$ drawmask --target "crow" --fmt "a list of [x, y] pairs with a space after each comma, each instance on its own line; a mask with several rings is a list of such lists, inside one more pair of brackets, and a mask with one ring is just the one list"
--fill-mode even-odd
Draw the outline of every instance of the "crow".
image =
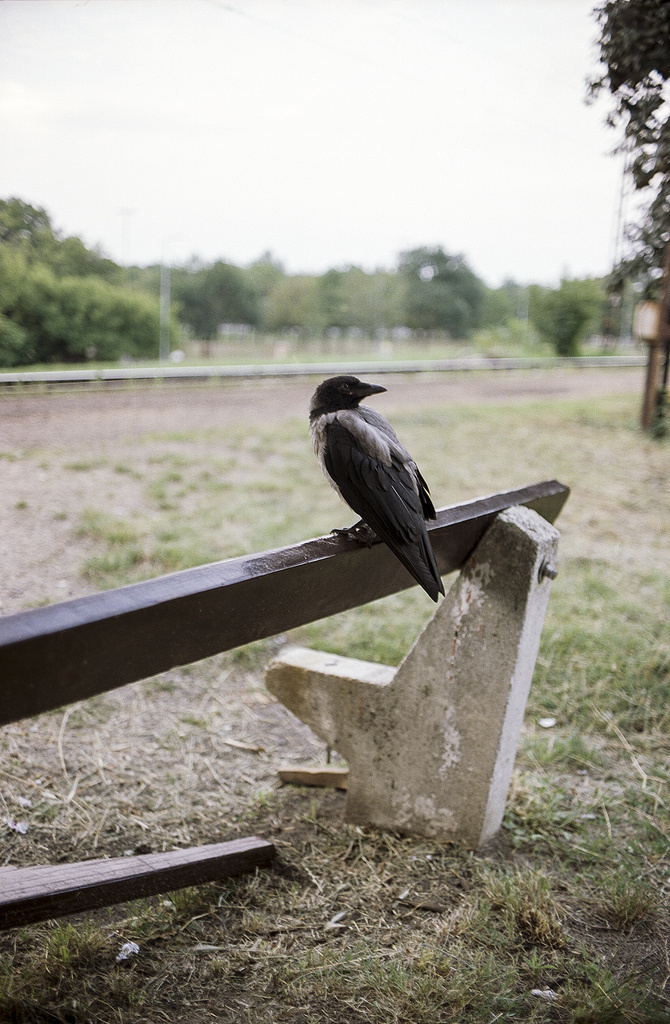
[[318, 386], [312, 398], [310, 410], [310, 429], [313, 445], [324, 474], [337, 493], [361, 518], [361, 522], [344, 533], [364, 540], [362, 527], [366, 526], [387, 544], [413, 577], [435, 602], [444, 589], [426, 527], [426, 519], [433, 520], [437, 517], [428, 488], [417, 466], [386, 419], [370, 407], [358, 405], [364, 397], [386, 392], [386, 387], [362, 382], [354, 376], [344, 375], [327, 379]]

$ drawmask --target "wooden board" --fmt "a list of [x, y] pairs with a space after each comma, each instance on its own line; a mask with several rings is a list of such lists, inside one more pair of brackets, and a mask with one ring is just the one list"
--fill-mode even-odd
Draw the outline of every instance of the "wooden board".
[[273, 843], [251, 836], [227, 842], [168, 852], [27, 868], [5, 867], [0, 869], [0, 930], [123, 902], [213, 880], [236, 875], [270, 865], [275, 855]]
[[325, 767], [321, 768], [315, 767], [282, 767], [277, 770], [277, 774], [282, 782], [289, 784], [326, 788], [334, 788], [344, 790], [348, 789], [349, 768]]
[[[43, 712], [296, 627], [417, 585], [385, 544], [378, 543], [369, 548], [343, 536], [328, 536], [269, 552], [213, 563], [110, 591], [0, 618], [0, 725]], [[569, 488], [553, 480], [438, 510], [437, 521], [428, 525], [440, 572], [445, 575], [459, 569], [500, 510], [525, 504], [553, 523], [569, 495]]]

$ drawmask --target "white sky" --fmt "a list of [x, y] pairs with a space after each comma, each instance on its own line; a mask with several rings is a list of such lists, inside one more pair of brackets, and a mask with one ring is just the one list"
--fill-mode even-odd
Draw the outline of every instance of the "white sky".
[[55, 225], [123, 263], [180, 262], [192, 255], [247, 264], [269, 248], [290, 272], [322, 272], [332, 265], [393, 266], [399, 251], [425, 244], [464, 254], [474, 271], [495, 287], [507, 276], [522, 282], [557, 283], [561, 275], [601, 275], [611, 269], [622, 160], [611, 155], [618, 136], [603, 126], [608, 102], [585, 106], [586, 80], [596, 67], [594, 0], [87, 0], [3, 0], [0, 4], [0, 197], [16, 196], [48, 210]]

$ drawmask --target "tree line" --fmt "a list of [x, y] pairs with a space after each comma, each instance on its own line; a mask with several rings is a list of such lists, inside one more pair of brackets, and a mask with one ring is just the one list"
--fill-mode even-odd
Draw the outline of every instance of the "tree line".
[[598, 43], [600, 63], [599, 73], [590, 83], [590, 95], [594, 97], [609, 91], [612, 103], [607, 123], [620, 131], [619, 151], [625, 154], [627, 176], [641, 200], [637, 205], [635, 222], [626, 226], [625, 238], [627, 249], [607, 284], [613, 295], [620, 295], [626, 280], [634, 279], [644, 293], [651, 297], [657, 297], [665, 250], [670, 241], [670, 0], [605, 0], [595, 10], [600, 32]]
[[142, 291], [135, 292], [126, 288], [125, 271], [98, 251], [88, 249], [78, 237], [64, 237], [54, 228], [46, 211], [14, 197], [0, 202], [0, 367], [25, 366], [36, 363], [81, 362], [89, 359], [116, 360], [122, 356], [143, 357], [156, 351], [159, 326], [158, 306], [154, 297]]
[[[592, 96], [608, 90], [614, 103], [608, 121], [622, 131], [629, 176], [644, 201], [638, 223], [627, 227], [628, 251], [608, 279], [563, 280], [558, 288], [522, 287], [512, 281], [492, 290], [476, 275], [462, 255], [447, 254], [441, 247], [422, 247], [400, 254], [396, 268], [369, 273], [356, 266], [329, 270], [321, 275], [290, 275], [269, 252], [245, 268], [220, 259], [207, 265], [196, 259], [172, 270], [173, 301], [170, 331], [176, 340], [180, 324], [195, 338], [215, 338], [222, 324], [240, 324], [267, 332], [289, 331], [308, 336], [348, 330], [375, 337], [399, 328], [420, 334], [465, 339], [478, 329], [508, 325], [521, 314], [560, 355], [575, 354], [581, 338], [590, 331], [618, 334], [626, 283], [634, 281], [638, 294], [657, 295], [664, 252], [670, 241], [670, 0], [604, 0], [595, 11], [599, 28], [600, 74], [589, 84]], [[157, 355], [159, 332], [158, 296], [160, 267], [121, 267], [97, 250], [56, 230], [45, 210], [15, 197], [0, 201], [0, 366]]]
[[[355, 266], [329, 270], [322, 274], [289, 274], [269, 252], [244, 268], [221, 259], [207, 264], [194, 258], [185, 265], [171, 268], [171, 333], [174, 344], [184, 329], [194, 339], [215, 339], [225, 325], [235, 325], [270, 333], [286, 332], [305, 337], [344, 333], [382, 339], [397, 331], [420, 337], [467, 339], [478, 329], [505, 326], [521, 317], [529, 317], [536, 329], [560, 354], [572, 354], [585, 331], [598, 325], [604, 298], [598, 280], [563, 281], [559, 289], [525, 288], [510, 280], [498, 289], [489, 288], [472, 270], [464, 256], [447, 254], [441, 247], [420, 247], [400, 254], [395, 268], [369, 272]], [[73, 236], [66, 237], [54, 227], [49, 213], [16, 197], [0, 200], [0, 365], [6, 367], [45, 363], [155, 357], [158, 351], [160, 266], [122, 267]]]

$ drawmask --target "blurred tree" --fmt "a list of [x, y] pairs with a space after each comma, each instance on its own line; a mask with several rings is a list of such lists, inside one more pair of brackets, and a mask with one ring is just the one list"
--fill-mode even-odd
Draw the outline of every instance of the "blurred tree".
[[29, 331], [18, 322], [17, 315], [18, 297], [30, 272], [25, 255], [16, 246], [0, 243], [0, 366], [7, 367], [30, 364], [34, 356], [34, 346]]
[[27, 261], [22, 253], [8, 246], [0, 244], [0, 312], [7, 313], [13, 306], [18, 294], [22, 278], [28, 273]]
[[272, 292], [285, 277], [284, 265], [268, 250], [263, 253], [258, 259], [248, 266], [244, 273], [248, 283], [256, 295], [258, 315], [258, 326], [264, 330], [268, 328], [269, 304], [269, 297]]
[[32, 348], [28, 334], [23, 328], [10, 318], [0, 312], [0, 367], [6, 368], [30, 364], [32, 360]]
[[95, 358], [103, 360], [116, 359], [122, 356], [152, 356], [158, 351], [158, 308], [155, 298], [139, 293], [131, 293], [98, 277], [59, 277], [46, 264], [39, 262], [29, 263], [23, 252], [12, 247], [0, 245], [0, 366], [28, 365], [35, 362], [68, 362]]
[[541, 337], [552, 345], [559, 356], [573, 356], [578, 354], [580, 341], [588, 331], [599, 326], [605, 297], [601, 282], [595, 279], [573, 280], [563, 279], [558, 289], [548, 289], [537, 286], [531, 286], [529, 314], [531, 320]]
[[47, 249], [57, 241], [48, 213], [42, 207], [35, 207], [14, 196], [8, 199], [0, 199], [0, 242], [19, 247], [30, 249], [37, 252]]
[[[160, 282], [161, 268], [159, 264], [152, 264], [144, 267], [139, 267], [135, 266], [126, 268], [125, 282], [129, 285], [132, 280], [132, 286], [134, 289], [151, 295], [158, 299], [160, 294]], [[186, 273], [186, 268], [173, 268], [172, 273], [172, 284], [174, 289], [174, 283], [177, 277], [182, 273]]]
[[33, 362], [77, 361], [95, 357], [104, 360], [117, 359], [120, 355], [147, 356], [156, 354], [158, 343], [158, 308], [155, 298], [137, 291], [130, 293], [119, 285], [124, 281], [124, 270], [97, 250], [89, 250], [77, 236], [63, 237], [54, 228], [47, 212], [16, 197], [0, 200], [0, 364], [5, 366], [28, 365]]
[[506, 280], [501, 287], [496, 289], [486, 288], [484, 298], [481, 320], [482, 327], [493, 327], [502, 326], [514, 319], [523, 319], [527, 312], [527, 289], [511, 280]]
[[602, 74], [590, 83], [590, 94], [595, 97], [605, 89], [613, 96], [614, 108], [607, 121], [613, 126], [623, 128], [624, 138], [621, 149], [630, 154], [629, 170], [636, 189], [647, 192], [648, 198], [641, 221], [629, 231], [634, 253], [615, 276], [614, 286], [618, 285], [622, 270], [626, 276], [641, 274], [652, 287], [658, 276], [650, 273], [662, 268], [664, 247], [670, 230], [670, 0], [608, 0], [596, 9], [600, 32], [599, 45]]
[[59, 276], [100, 276], [107, 280], [122, 283], [124, 274], [123, 269], [106, 257], [97, 249], [89, 250], [77, 236], [62, 237], [53, 227], [48, 213], [42, 207], [35, 207], [16, 197], [5, 200], [0, 200], [0, 245], [22, 252], [29, 263], [40, 262], [46, 264]]
[[285, 270], [282, 262], [276, 259], [268, 249], [256, 260], [249, 265], [246, 270], [246, 276], [257, 295], [262, 297], [267, 295], [285, 275]]
[[295, 275], [286, 277], [279, 281], [268, 297], [267, 322], [269, 330], [279, 330], [296, 329], [303, 333], [321, 333], [326, 325], [320, 304], [319, 281], [317, 277], [306, 275]]
[[48, 267], [37, 264], [23, 277], [11, 310], [11, 319], [25, 334], [27, 341], [20, 363], [29, 355], [29, 362], [61, 362], [84, 361], [88, 359], [115, 360], [123, 355], [135, 357], [156, 355], [158, 345], [158, 306], [152, 297], [138, 293], [132, 293], [95, 277], [56, 277]]
[[190, 326], [196, 338], [209, 341], [217, 336], [220, 326], [225, 323], [257, 324], [259, 315], [257, 297], [240, 267], [221, 261], [192, 273], [178, 273], [173, 276], [172, 292], [181, 307], [180, 318]]
[[341, 329], [350, 325], [346, 299], [343, 289], [343, 280], [347, 272], [330, 268], [327, 272], [317, 278], [317, 293], [321, 316], [325, 329], [336, 328]]
[[70, 236], [58, 241], [48, 262], [51, 267], [58, 276], [96, 276], [118, 284], [123, 283], [125, 276], [123, 268], [104, 256], [99, 249], [89, 250], [80, 239], [75, 236]]
[[341, 274], [339, 284], [342, 307], [342, 319], [345, 327], [358, 329], [368, 337], [374, 337], [401, 323], [403, 307], [398, 281], [398, 274], [379, 269], [369, 273], [358, 267], [352, 266]]
[[30, 364], [32, 356], [32, 348], [28, 333], [13, 317], [22, 281], [28, 272], [27, 264], [24, 255], [7, 245], [0, 244], [0, 366], [7, 367]]
[[480, 325], [485, 293], [485, 286], [469, 267], [462, 255], [451, 256], [446, 254], [441, 247], [434, 248], [423, 247], [401, 253], [399, 259], [399, 272], [405, 280], [405, 323], [410, 328], [429, 331], [445, 331], [455, 338], [466, 338], [472, 330]]

